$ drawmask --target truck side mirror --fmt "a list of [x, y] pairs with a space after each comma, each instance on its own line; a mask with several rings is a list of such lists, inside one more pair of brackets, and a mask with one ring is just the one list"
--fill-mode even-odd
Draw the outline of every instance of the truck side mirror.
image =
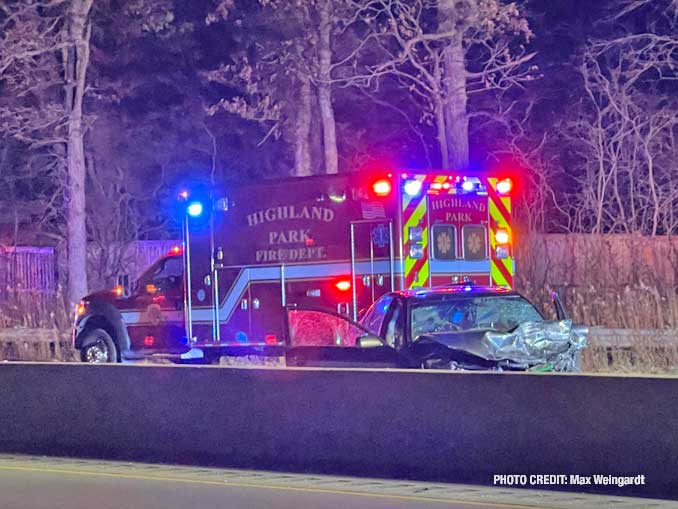
[[375, 348], [383, 346], [383, 341], [379, 338], [370, 334], [366, 334], [366, 335], [356, 338], [356, 347], [361, 348]]
[[569, 315], [566, 310], [557, 292], [553, 291], [551, 295], [552, 301], [554, 305], [556, 311], [556, 315], [558, 320], [565, 320], [569, 319]]

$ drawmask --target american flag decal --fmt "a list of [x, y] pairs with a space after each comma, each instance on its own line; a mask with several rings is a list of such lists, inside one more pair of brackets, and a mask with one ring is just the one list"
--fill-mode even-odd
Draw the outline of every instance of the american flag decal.
[[366, 220], [385, 219], [386, 217], [384, 208], [383, 203], [377, 202], [366, 202], [361, 202], [362, 218]]

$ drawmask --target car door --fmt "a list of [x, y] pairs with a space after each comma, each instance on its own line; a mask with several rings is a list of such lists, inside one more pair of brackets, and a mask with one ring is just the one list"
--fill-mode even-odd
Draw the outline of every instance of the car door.
[[391, 368], [400, 367], [399, 357], [395, 349], [385, 344], [382, 339], [372, 334], [359, 324], [337, 314], [323, 310], [292, 308], [287, 310], [287, 326], [288, 332], [286, 354], [286, 362], [288, 366], [341, 367], [376, 368]]

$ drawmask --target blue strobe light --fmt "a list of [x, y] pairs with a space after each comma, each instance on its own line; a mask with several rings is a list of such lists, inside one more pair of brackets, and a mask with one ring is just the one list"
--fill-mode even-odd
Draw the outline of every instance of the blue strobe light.
[[187, 214], [192, 217], [199, 217], [203, 212], [203, 204], [199, 202], [191, 202], [187, 207]]

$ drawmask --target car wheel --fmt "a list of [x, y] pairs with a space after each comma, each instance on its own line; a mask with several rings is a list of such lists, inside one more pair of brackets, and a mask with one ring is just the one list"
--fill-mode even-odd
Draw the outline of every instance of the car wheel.
[[111, 336], [104, 329], [95, 329], [87, 333], [83, 340], [83, 346], [81, 349], [81, 358], [83, 362], [92, 363], [113, 363], [118, 361], [118, 354], [116, 346]]

